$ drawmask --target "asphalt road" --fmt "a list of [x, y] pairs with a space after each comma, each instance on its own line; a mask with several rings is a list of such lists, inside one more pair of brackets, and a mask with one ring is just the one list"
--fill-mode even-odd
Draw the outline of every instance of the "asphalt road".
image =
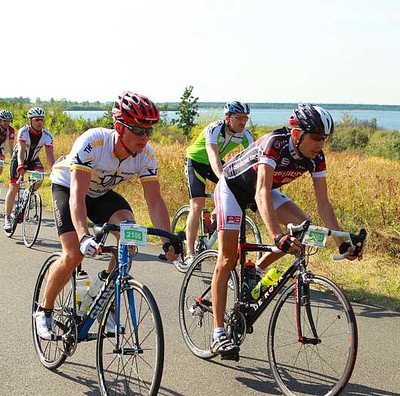
[[[23, 245], [19, 225], [14, 237], [9, 239], [0, 231], [1, 274], [0, 281], [1, 302], [0, 307], [0, 395], [99, 395], [95, 362], [95, 342], [80, 343], [76, 352], [55, 373], [46, 369], [38, 362], [32, 343], [30, 310], [33, 290], [39, 269], [51, 252], [60, 249], [51, 214], [46, 213], [37, 244], [30, 250]], [[166, 347], [164, 372], [159, 395], [169, 396], [238, 395], [280, 395], [270, 371], [266, 353], [266, 326], [270, 311], [266, 312], [256, 324], [254, 333], [248, 337], [242, 347], [240, 362], [228, 362], [219, 360], [203, 361], [192, 355], [183, 342], [178, 323], [178, 297], [183, 276], [170, 264], [160, 262], [157, 257], [161, 249], [151, 246], [141, 250], [132, 269], [133, 276], [148, 286], [158, 302], [164, 326]], [[343, 395], [389, 396], [400, 395], [400, 314], [377, 307], [354, 304], [359, 326], [359, 355], [351, 381]], [[89, 260], [86, 268], [92, 276], [105, 266], [100, 260]], [[1, 188], [0, 214], [3, 210], [4, 190]]]

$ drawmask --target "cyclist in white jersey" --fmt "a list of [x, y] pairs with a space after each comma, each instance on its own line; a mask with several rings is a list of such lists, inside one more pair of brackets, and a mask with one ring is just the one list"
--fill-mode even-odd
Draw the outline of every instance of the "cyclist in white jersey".
[[[326, 165], [323, 150], [324, 140], [333, 133], [334, 127], [332, 116], [323, 108], [307, 104], [299, 104], [289, 119], [291, 128], [282, 128], [263, 136], [225, 164], [223, 172], [215, 191], [219, 236], [218, 258], [212, 282], [214, 325], [214, 332], [211, 350], [229, 358], [236, 358], [240, 349], [226, 336], [223, 319], [226, 305], [227, 285], [229, 274], [237, 262], [237, 242], [244, 209], [255, 204], [269, 233], [274, 239], [276, 246], [284, 253], [264, 255], [259, 265], [264, 268], [285, 254], [299, 251], [301, 244], [297, 239], [282, 231], [280, 225], [291, 223], [299, 224], [310, 218], [292, 200], [277, 190], [282, 185], [289, 183], [306, 172], [310, 173], [312, 177], [318, 211], [327, 228], [339, 230], [338, 222], [328, 196], [326, 178]], [[356, 259], [352, 246], [341, 238], [335, 237], [335, 241], [341, 254], [346, 254], [349, 260]], [[362, 251], [357, 258], [362, 259]]]
[[[130, 92], [124, 92], [115, 103], [112, 111], [115, 129], [96, 128], [86, 131], [75, 141], [69, 154], [59, 159], [54, 166], [51, 174], [54, 216], [62, 247], [62, 256], [54, 265], [47, 283], [43, 300], [35, 315], [38, 334], [42, 339], [55, 340], [54, 324], [52, 313], [56, 296], [69, 280], [73, 271], [81, 262], [84, 255], [93, 256], [100, 252], [100, 248], [89, 231], [87, 217], [94, 223], [107, 223], [118, 224], [122, 221], [134, 221], [134, 216], [130, 205], [124, 198], [113, 190], [119, 183], [137, 175], [141, 181], [151, 220], [155, 227], [170, 231], [169, 216], [165, 202], [161, 195], [157, 172], [157, 161], [154, 153], [148, 142], [154, 126], [159, 120], [159, 111], [151, 100], [144, 96]], [[163, 248], [169, 261], [177, 260], [174, 246], [165, 240]], [[109, 271], [116, 265], [113, 259], [109, 265]]]
[[190, 211], [188, 216], [186, 228], [187, 248], [186, 257], [183, 263], [179, 262], [175, 263], [183, 270], [188, 269], [194, 258], [194, 246], [198, 228], [200, 215], [205, 203], [205, 184], [207, 179], [216, 184], [222, 172], [223, 160], [227, 154], [240, 145], [245, 148], [254, 140], [250, 132], [245, 127], [249, 117], [250, 109], [248, 104], [237, 101], [227, 102], [224, 108], [225, 118], [222, 120], [215, 121], [208, 125], [204, 129], [194, 142], [188, 147], [186, 152], [185, 169], [187, 180], [190, 199]]
[[[10, 124], [13, 119], [13, 114], [8, 110], [2, 110], [0, 113], [0, 160], [5, 160], [5, 149], [4, 147], [7, 141], [8, 145], [7, 150], [10, 158], [12, 157], [13, 147], [15, 132], [14, 128]], [[3, 169], [2, 163], [0, 166], [0, 174], [2, 173]]]
[[[44, 171], [43, 163], [40, 161], [39, 154], [44, 146], [47, 162], [51, 168], [54, 163], [53, 136], [47, 129], [43, 128], [45, 117], [45, 113], [43, 109], [38, 107], [34, 107], [27, 112], [28, 124], [19, 129], [17, 136], [17, 143], [14, 148], [10, 166], [9, 186], [5, 200], [5, 214], [4, 227], [5, 231], [10, 231], [11, 227], [11, 215], [12, 209], [19, 186], [16, 183], [20, 175], [24, 175], [27, 170], [31, 170]], [[38, 183], [37, 188], [42, 184]]]

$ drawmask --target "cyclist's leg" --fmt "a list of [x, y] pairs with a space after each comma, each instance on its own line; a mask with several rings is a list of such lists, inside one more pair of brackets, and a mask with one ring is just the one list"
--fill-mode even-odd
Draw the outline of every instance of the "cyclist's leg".
[[233, 345], [231, 341], [227, 339], [224, 330], [224, 315], [226, 306], [227, 290], [227, 285], [231, 270], [236, 266], [237, 258], [237, 248], [240, 225], [243, 217], [243, 213], [234, 196], [227, 186], [224, 178], [222, 177], [217, 185], [215, 192], [215, 198], [218, 217], [218, 229], [219, 233], [218, 244], [218, 257], [216, 267], [213, 276], [211, 288], [213, 304], [214, 326], [214, 338], [212, 350], [222, 353], [235, 351], [237, 353], [239, 349], [238, 346]]
[[[277, 190], [273, 190], [271, 191], [274, 208], [278, 216], [279, 222], [285, 226], [290, 223], [299, 224], [305, 220], [310, 218], [288, 197], [284, 194]], [[280, 258], [284, 256], [284, 253], [266, 253], [257, 261], [256, 265], [263, 269], [264, 269], [274, 262]]]
[[5, 201], [5, 215], [8, 219], [11, 215], [12, 209], [14, 205], [16, 195], [18, 191], [19, 186], [16, 184], [18, 177], [17, 170], [18, 164], [17, 157], [13, 155], [10, 165], [9, 186], [6, 194]]
[[186, 232], [186, 237], [187, 247], [186, 256], [194, 255], [195, 251], [194, 247], [199, 225], [199, 220], [202, 209], [204, 208], [205, 202], [206, 165], [195, 162], [190, 159], [186, 159], [185, 168], [186, 177], [187, 177], [188, 188], [190, 199], [190, 211], [187, 219]]

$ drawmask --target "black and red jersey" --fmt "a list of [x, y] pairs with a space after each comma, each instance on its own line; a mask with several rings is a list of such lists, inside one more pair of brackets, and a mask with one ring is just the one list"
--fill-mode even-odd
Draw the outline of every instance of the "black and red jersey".
[[274, 169], [272, 190], [278, 188], [285, 184], [287, 184], [299, 177], [307, 171], [314, 177], [325, 177], [326, 173], [326, 164], [324, 154], [322, 151], [313, 159], [302, 157], [296, 148], [291, 136], [290, 129], [286, 127], [283, 127], [259, 138], [247, 148], [228, 161], [223, 168], [223, 174], [229, 187], [235, 195], [240, 205], [244, 208], [255, 203], [254, 199], [256, 187], [258, 164], [266, 164], [270, 166]]

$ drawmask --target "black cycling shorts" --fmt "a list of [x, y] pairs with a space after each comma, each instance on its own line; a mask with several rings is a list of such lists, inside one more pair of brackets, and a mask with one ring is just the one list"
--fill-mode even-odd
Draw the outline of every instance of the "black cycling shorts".
[[[18, 160], [17, 155], [13, 155], [12, 160], [11, 158], [9, 174], [10, 183], [15, 184], [19, 178], [19, 174], [17, 172], [18, 164]], [[26, 170], [35, 171], [41, 171], [41, 173], [44, 169], [42, 163], [38, 157], [37, 159], [36, 159], [32, 161], [25, 161], [24, 164], [26, 166]]]
[[[92, 198], [86, 195], [86, 209], [89, 220], [96, 224], [103, 224], [109, 221], [112, 215], [119, 210], [128, 210], [132, 212], [132, 210], [128, 202], [119, 194], [111, 190], [105, 194], [97, 198]], [[75, 231], [72, 221], [71, 216], [69, 203], [70, 189], [66, 187], [56, 184], [52, 184], [52, 193], [54, 217], [57, 230], [59, 236], [67, 232]]]
[[189, 193], [189, 198], [206, 197], [206, 179], [207, 179], [216, 184], [219, 180], [212, 169], [211, 165], [203, 164], [195, 161], [189, 158], [186, 158], [185, 163], [185, 172], [187, 180]]

